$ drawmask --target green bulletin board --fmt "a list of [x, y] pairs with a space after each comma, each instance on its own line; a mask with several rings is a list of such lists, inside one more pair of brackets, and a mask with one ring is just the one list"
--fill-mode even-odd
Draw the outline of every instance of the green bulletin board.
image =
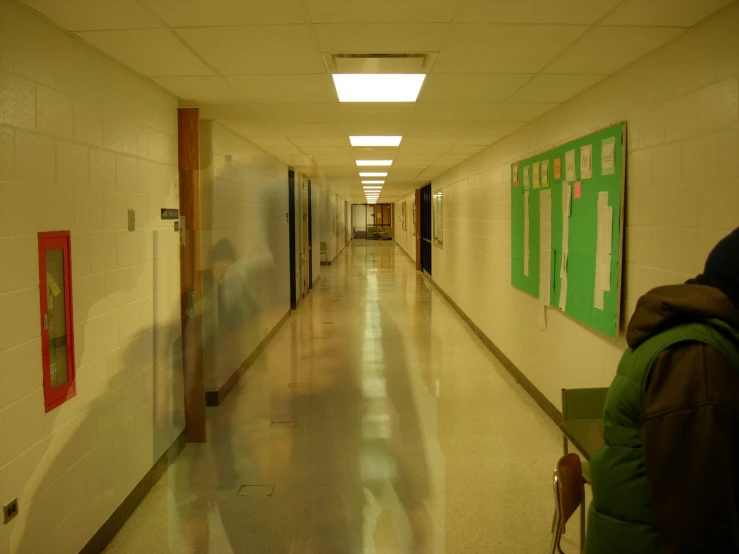
[[[515, 163], [511, 167], [511, 277], [512, 285], [538, 298], [544, 304], [563, 311], [583, 323], [611, 337], [616, 337], [619, 329], [621, 281], [621, 261], [623, 238], [625, 123], [620, 123]], [[563, 217], [568, 207], [565, 191], [569, 192], [569, 216]]]

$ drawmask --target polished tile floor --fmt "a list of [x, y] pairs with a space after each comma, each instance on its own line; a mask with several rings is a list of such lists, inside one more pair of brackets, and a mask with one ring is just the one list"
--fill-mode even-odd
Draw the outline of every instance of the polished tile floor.
[[[553, 467], [563, 448], [557, 428], [490, 353], [440, 295], [415, 271], [414, 265], [393, 242], [358, 242], [351, 244], [333, 265], [323, 268], [319, 283], [222, 406], [208, 410], [209, 444], [188, 445], [107, 549], [111, 552], [350, 554], [419, 553], [544, 553], [549, 544], [553, 505], [551, 481]], [[564, 551], [577, 551], [577, 521], [571, 522]]]

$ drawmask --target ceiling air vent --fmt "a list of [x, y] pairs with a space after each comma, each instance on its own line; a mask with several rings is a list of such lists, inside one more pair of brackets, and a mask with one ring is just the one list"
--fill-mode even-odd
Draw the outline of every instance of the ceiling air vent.
[[325, 54], [326, 63], [331, 73], [348, 73], [353, 74], [366, 73], [370, 74], [389, 73], [414, 74], [421, 73], [429, 73], [436, 53], [411, 53], [393, 54], [383, 53], [381, 54]]

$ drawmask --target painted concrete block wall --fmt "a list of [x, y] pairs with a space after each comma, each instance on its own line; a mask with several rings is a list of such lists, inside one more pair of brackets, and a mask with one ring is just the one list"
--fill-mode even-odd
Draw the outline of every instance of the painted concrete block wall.
[[[395, 219], [394, 240], [411, 258], [414, 262], [416, 259], [416, 238], [413, 234], [413, 205], [415, 198], [415, 194], [412, 194], [395, 203]], [[402, 210], [402, 205], [404, 201], [406, 205], [406, 229], [403, 231], [401, 218]]]
[[[171, 222], [160, 221], [159, 209], [178, 206], [176, 99], [86, 47], [15, 4], [0, 0], [0, 261], [0, 435], [0, 504], [18, 497], [21, 514], [0, 530], [0, 553], [32, 552], [77, 553], [182, 431], [184, 423], [179, 345], [179, 247]], [[71, 230], [77, 384], [77, 396], [45, 415], [42, 382], [37, 232]], [[136, 210], [136, 231], [127, 231], [127, 210]]]
[[700, 272], [708, 252], [719, 239], [739, 223], [739, 5], [734, 4], [659, 51], [652, 54], [433, 181], [434, 190], [444, 189], [444, 245], [433, 249], [433, 278], [554, 405], [560, 405], [560, 388], [609, 386], [625, 344], [623, 337], [617, 341], [608, 340], [555, 310], [548, 310], [548, 330], [539, 330], [538, 301], [510, 285], [510, 163], [618, 121], [627, 121], [628, 147], [623, 295], [625, 299], [624, 323], [629, 319], [640, 296], [657, 285], [682, 282]]
[[[204, 216], [207, 223], [202, 235], [203, 270], [208, 271], [212, 268], [211, 250], [221, 241], [227, 241], [235, 251], [239, 278], [243, 278], [243, 290], [252, 306], [237, 334], [226, 332], [212, 322], [206, 323], [216, 333], [205, 333], [211, 339], [205, 353], [206, 391], [217, 391], [249, 356], [289, 310], [289, 227], [285, 215], [288, 211], [288, 170], [286, 165], [220, 124], [207, 122], [201, 126], [201, 133], [212, 133], [201, 140], [212, 140], [212, 159], [201, 160], [204, 176], [206, 203], [202, 207], [209, 212]], [[217, 296], [215, 287], [210, 290], [210, 302], [216, 301]], [[214, 311], [205, 310], [204, 317], [211, 317]]]

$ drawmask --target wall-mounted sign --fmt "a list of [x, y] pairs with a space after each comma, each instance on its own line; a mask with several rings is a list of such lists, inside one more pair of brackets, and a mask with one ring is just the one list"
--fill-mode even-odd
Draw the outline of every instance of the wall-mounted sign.
[[177, 220], [179, 217], [179, 209], [169, 209], [161, 208], [161, 220]]

